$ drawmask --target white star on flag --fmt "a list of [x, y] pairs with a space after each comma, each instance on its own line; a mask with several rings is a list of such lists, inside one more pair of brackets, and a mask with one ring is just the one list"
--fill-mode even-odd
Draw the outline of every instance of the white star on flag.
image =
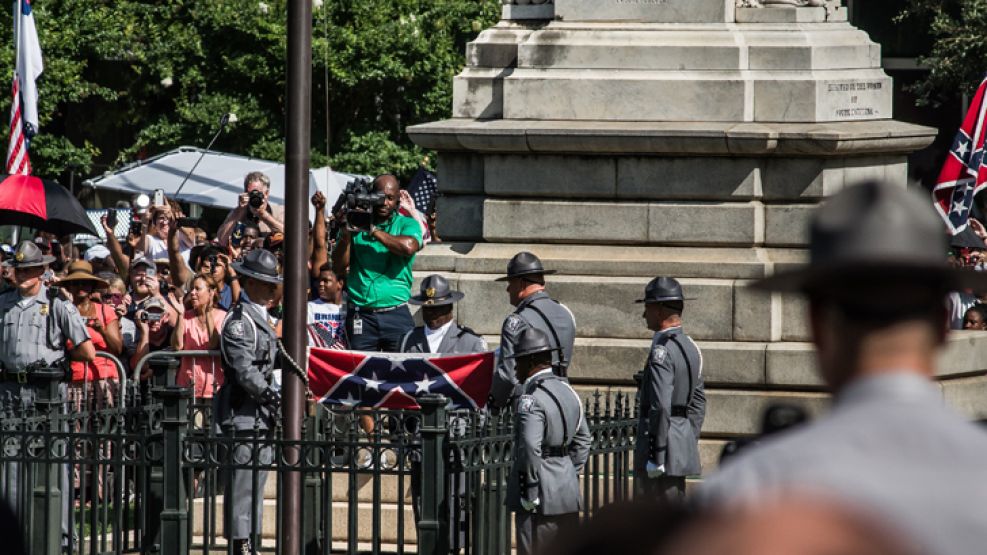
[[960, 157], [965, 157], [969, 149], [969, 144], [965, 142], [961, 142], [957, 150], [957, 154], [958, 153]]
[[428, 393], [431, 386], [434, 382], [434, 380], [431, 380], [426, 377], [421, 380], [414, 382], [417, 386], [416, 393]]
[[955, 201], [952, 208], [951, 213], [961, 214], [966, 209], [965, 204], [962, 200], [960, 201]]
[[375, 372], [370, 379], [365, 379], [365, 389], [372, 389], [378, 392], [381, 382], [377, 380], [377, 376]]
[[346, 406], [356, 406], [359, 402], [359, 400], [354, 398], [351, 394], [347, 394], [346, 398], [340, 400], [340, 403]]

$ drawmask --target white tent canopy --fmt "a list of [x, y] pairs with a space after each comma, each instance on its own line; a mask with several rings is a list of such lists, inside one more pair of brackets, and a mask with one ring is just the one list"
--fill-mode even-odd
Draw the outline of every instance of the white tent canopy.
[[[145, 193], [149, 195], [156, 189], [161, 188], [167, 197], [207, 207], [231, 209], [237, 205], [237, 196], [243, 192], [243, 180], [245, 175], [254, 171], [264, 172], [271, 180], [270, 200], [272, 204], [283, 205], [285, 201], [285, 167], [282, 163], [214, 151], [206, 151], [193, 147], [181, 147], [147, 160], [132, 163], [118, 170], [90, 180], [84, 183], [98, 189], [106, 189], [136, 194]], [[319, 190], [324, 193], [330, 206], [338, 196], [344, 185], [355, 176], [322, 169], [310, 171], [308, 196]], [[201, 155], [202, 160], [177, 196], [175, 194], [185, 177]]]

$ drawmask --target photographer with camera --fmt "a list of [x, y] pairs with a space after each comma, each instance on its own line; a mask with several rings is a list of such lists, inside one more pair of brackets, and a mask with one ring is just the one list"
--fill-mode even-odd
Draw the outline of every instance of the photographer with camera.
[[[171, 314], [166, 308], [164, 303], [160, 297], [152, 297], [145, 302], [142, 309], [136, 311], [135, 318], [138, 331], [134, 353], [130, 360], [132, 369], [145, 356], [150, 353], [167, 349], [171, 346], [171, 337], [174, 327], [172, 322], [177, 320], [177, 318], [172, 319]], [[152, 369], [151, 365], [146, 365], [141, 373], [140, 380], [146, 380], [151, 377]]]
[[344, 193], [344, 208], [337, 217], [345, 222], [339, 233], [332, 255], [333, 266], [339, 275], [346, 272], [348, 300], [345, 332], [352, 350], [398, 352], [401, 338], [415, 326], [407, 304], [411, 295], [412, 266], [415, 255], [422, 245], [422, 231], [418, 222], [397, 212], [400, 190], [397, 178], [389, 173], [376, 178], [371, 184], [359, 179], [348, 184]]
[[231, 211], [217, 232], [217, 238], [220, 244], [225, 247], [230, 246], [230, 240], [238, 224], [252, 222], [256, 224], [262, 234], [274, 232], [284, 232], [284, 208], [279, 206], [273, 207], [269, 204], [270, 184], [270, 178], [261, 172], [251, 172], [244, 177], [244, 193], [239, 196], [238, 206]]

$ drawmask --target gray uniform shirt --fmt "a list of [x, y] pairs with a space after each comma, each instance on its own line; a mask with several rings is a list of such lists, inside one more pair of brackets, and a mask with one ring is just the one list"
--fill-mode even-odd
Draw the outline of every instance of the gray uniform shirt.
[[684, 334], [681, 327], [674, 327], [655, 333], [643, 375], [639, 393], [639, 418], [635, 448], [635, 469], [644, 470], [648, 460], [665, 467], [665, 473], [670, 476], [680, 477], [701, 474], [698, 441], [705, 414], [705, 396], [702, 370], [703, 362], [701, 352], [691, 338]]
[[[470, 329], [459, 326], [457, 322], [452, 321], [450, 326], [438, 347], [437, 354], [469, 354], [483, 352], [489, 350], [486, 342], [478, 335]], [[430, 349], [423, 326], [419, 326], [405, 334], [400, 345], [400, 352], [407, 353], [429, 353]]]
[[241, 300], [230, 312], [225, 319], [220, 336], [220, 345], [225, 381], [215, 401], [219, 424], [241, 431], [253, 430], [256, 421], [260, 429], [265, 430], [271, 425], [273, 416], [268, 408], [260, 402], [263, 392], [271, 386], [277, 346], [277, 338], [274, 330], [267, 320], [265, 311], [241, 293]]
[[[0, 362], [5, 370], [20, 371], [27, 365], [42, 360], [48, 363], [53, 363], [66, 356], [66, 340], [71, 341], [73, 346], [77, 346], [90, 339], [83, 319], [74, 305], [60, 298], [48, 300], [46, 289], [42, 288], [38, 295], [31, 297], [21, 297], [18, 291], [14, 290], [0, 294]], [[50, 345], [48, 336], [50, 324], [54, 326], [51, 333], [54, 346]]]
[[538, 513], [545, 515], [559, 515], [577, 512], [581, 505], [578, 474], [585, 464], [589, 454], [592, 440], [579, 398], [567, 381], [554, 375], [548, 369], [528, 378], [523, 387], [523, 395], [518, 398], [515, 416], [514, 460], [509, 478], [505, 501], [508, 508], [515, 511], [522, 511], [521, 496], [530, 501], [539, 500]]
[[829, 414], [815, 422], [783, 434], [737, 456], [703, 484], [699, 492], [700, 500], [706, 504], [729, 502], [751, 503], [792, 492], [817, 494], [851, 503], [894, 527], [927, 553], [939, 555], [966, 555], [983, 552], [987, 541], [987, 433], [945, 406], [940, 390], [927, 380], [915, 374], [890, 374], [857, 380], [841, 392]]
[[521, 333], [530, 326], [542, 331], [548, 336], [554, 347], [561, 347], [564, 361], [560, 362], [558, 352], [553, 357], [553, 362], [561, 365], [565, 371], [572, 360], [576, 328], [574, 316], [566, 306], [554, 300], [544, 291], [540, 291], [527, 297], [520, 302], [513, 313], [506, 318], [502, 327], [498, 358], [490, 394], [495, 407], [505, 407], [517, 393], [517, 384], [514, 359], [508, 357], [514, 353], [514, 349]]

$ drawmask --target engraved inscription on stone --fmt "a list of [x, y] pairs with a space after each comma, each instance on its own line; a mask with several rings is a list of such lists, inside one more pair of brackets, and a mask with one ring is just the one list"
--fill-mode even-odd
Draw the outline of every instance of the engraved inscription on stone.
[[827, 82], [824, 89], [827, 98], [826, 107], [831, 111], [831, 115], [837, 120], [868, 119], [885, 117], [881, 108], [884, 104], [883, 100], [886, 96], [886, 83], [879, 81], [852, 81], [848, 82]]

